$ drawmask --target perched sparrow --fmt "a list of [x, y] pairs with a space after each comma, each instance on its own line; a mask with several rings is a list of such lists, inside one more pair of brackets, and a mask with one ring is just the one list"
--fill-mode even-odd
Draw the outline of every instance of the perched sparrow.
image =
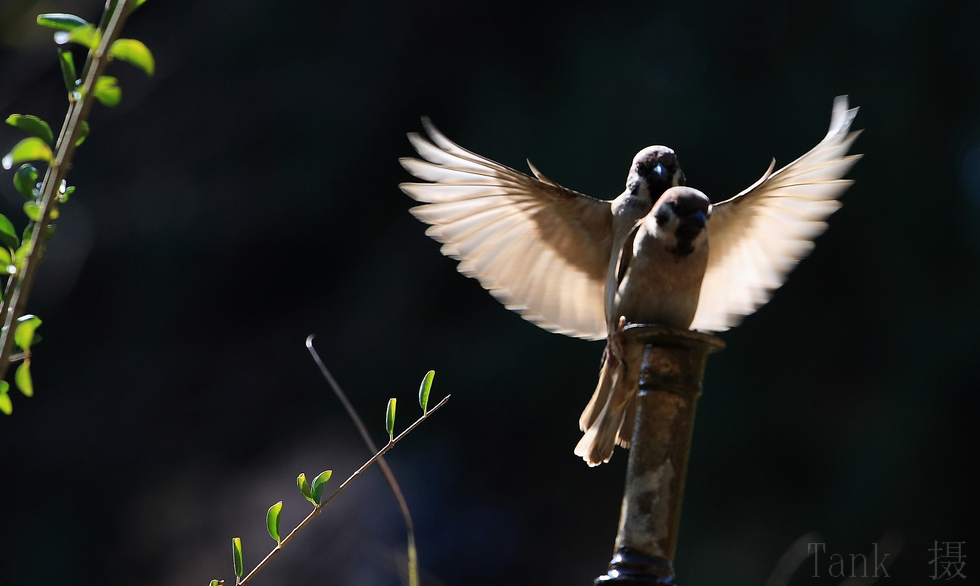
[[635, 403], [636, 374], [622, 365], [637, 361], [615, 336], [624, 323], [651, 323], [709, 331], [725, 331], [766, 302], [796, 263], [813, 249], [812, 240], [826, 228], [825, 219], [841, 205], [835, 200], [851, 182], [841, 178], [860, 156], [845, 156], [858, 133], [848, 131], [856, 114], [843, 95], [835, 100], [829, 132], [813, 150], [773, 174], [774, 162], [759, 180], [737, 196], [713, 206], [701, 192], [686, 187], [674, 152], [664, 146], [647, 147], [634, 158], [624, 192], [612, 201], [594, 199], [561, 186], [542, 175], [529, 161], [534, 178], [460, 148], [424, 120], [428, 140], [412, 132], [410, 141], [425, 161], [407, 158], [400, 161], [409, 172], [428, 183], [402, 183], [401, 189], [424, 205], [413, 208], [411, 213], [431, 226], [426, 233], [443, 244], [442, 253], [459, 260], [459, 271], [475, 278], [507, 307], [547, 330], [587, 339], [608, 338], [599, 385], [579, 422], [585, 434], [574, 451], [593, 466], [610, 459], [616, 442], [628, 448], [633, 424], [630, 409]]

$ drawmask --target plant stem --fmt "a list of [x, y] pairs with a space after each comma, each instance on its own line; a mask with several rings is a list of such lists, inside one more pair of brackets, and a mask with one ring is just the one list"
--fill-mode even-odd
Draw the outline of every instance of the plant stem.
[[9, 309], [9, 305], [8, 301], [14, 290], [17, 282], [16, 275], [11, 275], [9, 278], [4, 291], [3, 292], [3, 297], [2, 304], [0, 304], [0, 323], [6, 323], [6, 315]]
[[86, 120], [94, 99], [92, 90], [110, 60], [108, 56], [109, 47], [118, 37], [129, 13], [132, 0], [107, 1], [106, 12], [115, 4], [99, 45], [94, 51], [90, 51], [80, 90], [81, 98], [70, 105], [58, 138], [54, 161], [49, 165], [42, 183], [40, 202], [41, 210], [31, 235], [24, 260], [18, 273], [9, 278], [17, 281], [9, 297], [5, 296], [2, 314], [4, 330], [0, 339], [0, 381], [4, 378], [9, 367], [17, 320], [23, 315], [44, 249], [44, 243], [59, 189], [68, 172], [82, 126], [82, 122]]
[[[417, 553], [414, 535], [414, 525], [407, 502], [393, 473], [385, 460], [382, 456], [377, 460], [380, 468], [391, 488], [402, 512], [406, 526], [408, 558], [408, 580], [409, 586], [418, 586], [418, 568]], [[313, 347], [313, 334], [306, 339], [306, 345], [318, 367], [340, 401], [357, 428], [363, 440], [371, 452], [378, 452], [378, 448], [372, 440], [365, 425], [342, 389], [327, 368]]]
[[286, 543], [315, 517], [357, 477], [378, 460], [388, 451], [449, 400], [452, 395], [447, 395], [434, 407], [430, 409], [401, 433], [390, 441], [356, 471], [344, 481], [330, 497], [320, 504], [301, 522], [254, 568], [243, 578], [237, 584], [244, 585], [278, 553]]

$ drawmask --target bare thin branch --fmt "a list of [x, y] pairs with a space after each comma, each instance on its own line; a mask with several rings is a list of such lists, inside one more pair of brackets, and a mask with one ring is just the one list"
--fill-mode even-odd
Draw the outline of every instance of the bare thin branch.
[[[408, 558], [408, 576], [409, 586], [418, 586], [418, 564], [413, 522], [407, 502], [393, 473], [384, 458], [379, 458], [378, 463], [381, 470], [393, 492], [403, 516], [406, 525]], [[368, 448], [372, 452], [377, 452], [378, 448], [372, 440], [365, 425], [342, 389], [325, 365], [313, 346], [313, 340], [315, 336], [311, 334], [306, 340], [306, 345], [322, 374], [347, 412]]]

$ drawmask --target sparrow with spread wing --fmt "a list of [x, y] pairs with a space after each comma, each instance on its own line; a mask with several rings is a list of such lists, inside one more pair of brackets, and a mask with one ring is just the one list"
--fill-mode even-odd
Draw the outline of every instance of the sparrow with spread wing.
[[846, 154], [859, 132], [848, 132], [856, 114], [843, 95], [835, 100], [829, 132], [815, 148], [774, 174], [774, 163], [756, 183], [731, 199], [712, 205], [702, 192], [684, 186], [685, 177], [672, 150], [662, 146], [647, 147], [634, 157], [624, 192], [611, 201], [598, 200], [560, 186], [528, 163], [534, 178], [458, 147], [424, 119], [428, 139], [412, 132], [408, 138], [423, 159], [402, 158], [401, 163], [414, 176], [430, 183], [403, 183], [401, 189], [422, 204], [410, 211], [429, 226], [427, 234], [443, 244], [441, 252], [459, 261], [458, 271], [477, 280], [506, 306], [547, 330], [587, 339], [608, 338], [599, 383], [579, 422], [584, 434], [574, 451], [592, 466], [609, 460], [616, 444], [630, 446], [637, 380], [629, 365], [637, 359], [624, 350], [616, 335], [624, 323], [649, 323], [708, 331], [725, 331], [766, 302], [797, 262], [812, 250], [812, 240], [826, 229], [825, 219], [841, 205], [836, 199], [852, 182], [841, 178], [860, 156]]

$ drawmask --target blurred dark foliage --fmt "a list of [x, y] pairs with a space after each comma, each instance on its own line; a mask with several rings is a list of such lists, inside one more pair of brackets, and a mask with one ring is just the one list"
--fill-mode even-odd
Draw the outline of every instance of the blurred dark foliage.
[[[401, 2], [149, 1], [130, 21], [124, 35], [143, 40], [156, 54], [158, 73], [152, 80], [122, 63], [112, 66], [124, 90], [119, 109], [95, 108], [91, 136], [78, 154], [70, 179], [79, 190], [63, 211], [29, 310], [45, 319], [34, 355], [35, 398], [15, 397], [14, 416], [0, 418], [0, 584], [200, 584], [232, 576], [230, 538], [241, 535], [249, 567], [273, 546], [263, 527], [267, 506], [284, 499], [283, 527], [306, 514], [294, 477], [333, 467], [338, 482], [369, 456], [302, 346], [308, 333], [381, 442], [386, 399], [400, 397], [399, 428], [415, 417], [410, 406], [424, 372], [436, 369], [433, 401], [451, 392], [454, 400], [389, 454], [415, 516], [424, 584], [589, 584], [611, 557], [627, 452], [619, 450], [610, 464], [591, 470], [573, 455], [579, 413], [595, 384], [601, 346], [546, 333], [508, 312], [439, 253], [396, 185], [409, 179], [396, 158], [413, 154], [404, 134], [420, 129], [423, 114], [466, 148], [522, 169], [525, 156], [563, 185], [600, 197], [617, 195], [634, 152], [655, 142], [675, 147], [690, 183], [720, 201], [753, 182], [774, 156], [783, 165], [813, 146], [826, 131], [833, 97], [846, 92], [859, 107], [856, 181], [817, 247], [766, 307], [723, 337], [729, 349], [711, 358], [696, 426], [677, 564], [683, 584], [762, 585], [785, 548], [809, 530], [822, 534], [829, 552], [866, 553], [887, 534], [905, 540], [888, 584], [926, 584], [934, 541], [964, 541], [969, 561], [979, 553], [974, 515], [980, 294], [980, 3], [916, 0], [649, 3]], [[257, 583], [397, 585], [405, 533], [394, 501], [377, 471], [370, 472], [259, 578]], [[0, 2], [0, 114], [33, 113], [59, 124], [65, 105], [50, 32], [31, 24], [39, 11], [66, 11], [97, 19], [99, 1]], [[0, 211], [21, 221], [20, 199], [2, 172]], [[809, 560], [792, 583], [840, 583], [813, 577]], [[4, 126], [0, 142], [8, 149], [20, 136]]]

